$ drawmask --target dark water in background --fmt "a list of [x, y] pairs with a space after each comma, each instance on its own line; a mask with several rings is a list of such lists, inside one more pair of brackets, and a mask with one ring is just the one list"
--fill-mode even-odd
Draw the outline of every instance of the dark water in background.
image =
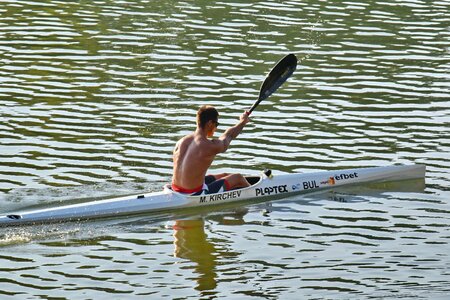
[[450, 1], [267, 1], [263, 2], [159, 1], [0, 1], [0, 212], [33, 206], [56, 205], [74, 199], [90, 199], [145, 190], [155, 191], [171, 177], [171, 150], [177, 139], [194, 129], [195, 113], [200, 104], [213, 104], [221, 111], [221, 130], [234, 124], [240, 113], [255, 101], [261, 81], [276, 61], [287, 53], [295, 53], [300, 59], [296, 73], [279, 91], [258, 107], [251, 123], [226, 154], [217, 158], [214, 170], [252, 173], [268, 167], [279, 172], [300, 172], [418, 162], [427, 166], [426, 187], [421, 181], [364, 186], [278, 202], [249, 205], [238, 208], [75, 224], [19, 229], [0, 229], [0, 297], [29, 299], [63, 297], [72, 299], [142, 297], [247, 299], [251, 298], [286, 299], [310, 298], [445, 299], [450, 290], [449, 252], [450, 82]]

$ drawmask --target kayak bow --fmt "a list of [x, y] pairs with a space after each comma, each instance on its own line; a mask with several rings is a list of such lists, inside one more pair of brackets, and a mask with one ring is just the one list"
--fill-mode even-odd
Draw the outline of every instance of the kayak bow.
[[404, 165], [402, 166], [393, 166], [327, 171], [301, 174], [300, 173], [269, 176], [263, 175], [245, 177], [252, 185], [242, 189], [238, 189], [215, 194], [192, 196], [175, 192], [167, 184], [162, 191], [145, 194], [134, 195], [109, 199], [22, 212], [16, 212], [0, 215], [0, 226], [9, 226], [40, 223], [75, 221], [117, 216], [121, 215], [126, 216], [147, 212], [159, 212], [192, 207], [212, 205], [222, 203], [243, 201], [251, 199], [270, 198], [280, 198], [297, 193], [314, 192], [339, 186], [369, 182], [377, 182], [424, 178], [425, 174], [425, 165]]

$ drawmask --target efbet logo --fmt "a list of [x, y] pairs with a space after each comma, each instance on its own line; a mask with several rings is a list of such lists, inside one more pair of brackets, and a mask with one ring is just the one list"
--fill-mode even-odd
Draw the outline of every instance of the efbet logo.
[[329, 178], [327, 182], [329, 185], [335, 185], [335, 179], [333, 176]]
[[336, 181], [335, 177], [333, 176], [330, 177], [326, 180], [320, 182], [320, 184], [325, 185], [335, 185]]
[[356, 172], [352, 172], [354, 173], [344, 173], [337, 175], [329, 177], [326, 181], [321, 181], [320, 184], [336, 185], [336, 181], [345, 180], [354, 179], [359, 177], [359, 174]]

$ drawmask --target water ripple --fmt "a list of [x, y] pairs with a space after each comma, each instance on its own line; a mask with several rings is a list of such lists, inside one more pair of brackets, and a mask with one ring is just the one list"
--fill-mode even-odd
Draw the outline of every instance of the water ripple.
[[[195, 129], [195, 113], [200, 104], [214, 104], [221, 112], [219, 133], [235, 123], [241, 112], [253, 104], [265, 74], [282, 55], [293, 51], [300, 59], [297, 71], [279, 91], [261, 103], [248, 126], [226, 154], [218, 156], [214, 171], [255, 173], [267, 167], [282, 173], [418, 162], [427, 165], [426, 188], [422, 182], [330, 193], [306, 199], [293, 199], [264, 206], [250, 205], [247, 212], [209, 212], [186, 223], [189, 231], [165, 226], [163, 221], [149, 216], [116, 223], [84, 224], [27, 230], [0, 232], [0, 247], [14, 250], [14, 254], [1, 252], [0, 293], [3, 297], [79, 297], [81, 291], [89, 298], [146, 295], [175, 298], [240, 297], [291, 298], [300, 291], [307, 298], [399, 297], [425, 299], [448, 294], [448, 248], [450, 117], [448, 1], [347, 2], [287, 1], [266, 1], [247, 3], [215, 1], [206, 3], [129, 1], [115, 2], [108, 1], [64, 2], [3, 1], [0, 10], [0, 171], [1, 211], [78, 201], [145, 190], [156, 191], [171, 178], [171, 151], [176, 140]], [[177, 216], [169, 220], [180, 224]]]

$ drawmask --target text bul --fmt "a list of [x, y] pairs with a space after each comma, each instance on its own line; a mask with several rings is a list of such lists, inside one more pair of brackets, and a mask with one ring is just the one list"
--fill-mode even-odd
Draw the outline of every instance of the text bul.
[[307, 181], [303, 182], [303, 188], [304, 190], [311, 189], [319, 188], [319, 187], [316, 181]]

